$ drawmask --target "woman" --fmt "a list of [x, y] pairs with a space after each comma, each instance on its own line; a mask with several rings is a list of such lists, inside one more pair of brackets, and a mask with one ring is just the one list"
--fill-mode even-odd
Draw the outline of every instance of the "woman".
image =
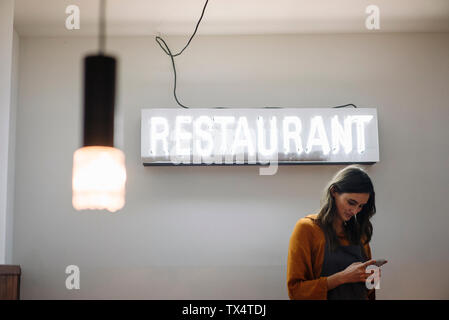
[[370, 242], [373, 228], [370, 219], [376, 213], [375, 203], [375, 193], [370, 177], [358, 166], [351, 165], [339, 171], [326, 187], [321, 207], [318, 214], [309, 215], [299, 220], [296, 224], [290, 239], [287, 268], [287, 286], [290, 299], [375, 299], [375, 289], [368, 290], [364, 281], [372, 274], [364, 272], [368, 266], [375, 263], [371, 258]]

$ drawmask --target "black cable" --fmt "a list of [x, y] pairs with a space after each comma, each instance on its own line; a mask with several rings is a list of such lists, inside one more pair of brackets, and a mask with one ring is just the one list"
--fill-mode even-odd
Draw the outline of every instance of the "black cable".
[[341, 108], [351, 106], [354, 108], [357, 108], [357, 106], [351, 103], [349, 104], [342, 105], [340, 106], [336, 106], [332, 108]]
[[99, 13], [100, 17], [99, 22], [99, 52], [102, 56], [103, 55], [105, 51], [105, 23], [106, 25], [105, 18], [105, 13], [106, 9], [105, 0], [100, 0], [100, 4]]
[[[156, 40], [164, 51], [170, 56], [174, 73], [174, 89], [173, 94], [174, 92], [174, 97], [179, 106], [180, 106], [187, 109], [188, 107], [179, 102], [179, 101], [176, 94], [177, 80], [177, 76], [175, 64], [174, 60], [174, 56], [171, 52], [169, 48], [163, 39], [159, 37], [156, 37]], [[167, 50], [167, 51], [162, 47], [159, 41], [163, 41], [162, 42], [165, 46]]]
[[204, 15], [205, 10], [209, 0], [206, 0], [205, 4], [202, 11], [201, 15], [198, 21], [194, 31], [188, 42], [184, 48], [178, 53], [175, 55], [173, 56], [177, 56], [183, 53], [183, 52], [189, 45], [196, 33], [200, 23]]
[[[177, 97], [176, 92], [177, 76], [175, 64], [174, 57], [178, 56], [184, 52], [184, 51], [189, 45], [196, 33], [198, 29], [200, 23], [204, 15], [205, 10], [209, 0], [206, 0], [200, 17], [197, 23], [194, 31], [184, 48], [179, 52], [176, 54], [172, 54], [168, 46], [164, 40], [160, 37], [156, 36], [155, 40], [166, 54], [170, 56], [172, 63], [174, 75], [174, 97], [179, 106], [183, 107], [184, 108], [190, 108], [180, 103]], [[161, 41], [165, 47], [165, 48], [162, 46]]]
[[[173, 91], [174, 97], [179, 106], [187, 109], [190, 108], [181, 103], [178, 99], [176, 94], [177, 82], [177, 74], [175, 64], [174, 57], [181, 55], [191, 42], [197, 31], [200, 23], [203, 17], [209, 0], [206, 0], [200, 17], [197, 23], [194, 31], [184, 48], [176, 54], [172, 54], [171, 51], [165, 41], [161, 37], [157, 36], [154, 38], [164, 52], [168, 55], [171, 59], [174, 75], [174, 89]], [[353, 103], [339, 106], [332, 107], [335, 108], [341, 108], [351, 106], [357, 108]], [[281, 109], [284, 107], [263, 107], [266, 108], [277, 109]], [[217, 109], [227, 109], [227, 107], [214, 107]]]

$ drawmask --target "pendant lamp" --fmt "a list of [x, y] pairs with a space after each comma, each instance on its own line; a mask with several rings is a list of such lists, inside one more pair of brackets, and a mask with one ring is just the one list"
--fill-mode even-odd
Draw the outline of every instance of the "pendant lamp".
[[114, 57], [104, 55], [105, 31], [105, 0], [100, 0], [100, 33], [99, 37], [100, 49], [99, 54], [86, 56], [84, 60], [84, 103], [83, 126], [83, 147], [75, 151], [73, 158], [72, 199], [73, 207], [78, 210], [101, 210], [106, 209], [112, 213], [124, 207], [125, 202], [125, 188], [126, 178], [125, 157], [122, 151], [114, 147], [114, 112], [116, 81], [116, 61]]

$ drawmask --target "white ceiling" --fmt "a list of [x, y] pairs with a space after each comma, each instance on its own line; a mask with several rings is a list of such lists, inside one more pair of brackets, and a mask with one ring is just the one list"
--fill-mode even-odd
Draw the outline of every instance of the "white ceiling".
[[[449, 32], [449, 0], [210, 0], [197, 34], [268, 34], [291, 33], [338, 33], [379, 32]], [[191, 34], [202, 11], [205, 0], [107, 0], [107, 35], [154, 35], [158, 33], [165, 34]], [[55, 36], [60, 35], [71, 36], [96, 35], [98, 30], [98, 14], [99, 0], [15, 0], [15, 29], [22, 36]], [[365, 28], [365, 20], [367, 16], [364, 9], [372, 3], [380, 7], [380, 31], [370, 31]], [[81, 23], [80, 30], [67, 30], [64, 25], [68, 15], [65, 11], [66, 7], [72, 4], [78, 5], [80, 9]]]

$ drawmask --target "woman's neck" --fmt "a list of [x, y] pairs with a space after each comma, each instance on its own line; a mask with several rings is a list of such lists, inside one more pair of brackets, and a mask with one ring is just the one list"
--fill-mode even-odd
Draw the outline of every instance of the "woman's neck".
[[344, 232], [343, 223], [343, 221], [339, 218], [341, 217], [336, 216], [333, 222], [333, 226], [336, 233], [336, 234], [340, 234]]

